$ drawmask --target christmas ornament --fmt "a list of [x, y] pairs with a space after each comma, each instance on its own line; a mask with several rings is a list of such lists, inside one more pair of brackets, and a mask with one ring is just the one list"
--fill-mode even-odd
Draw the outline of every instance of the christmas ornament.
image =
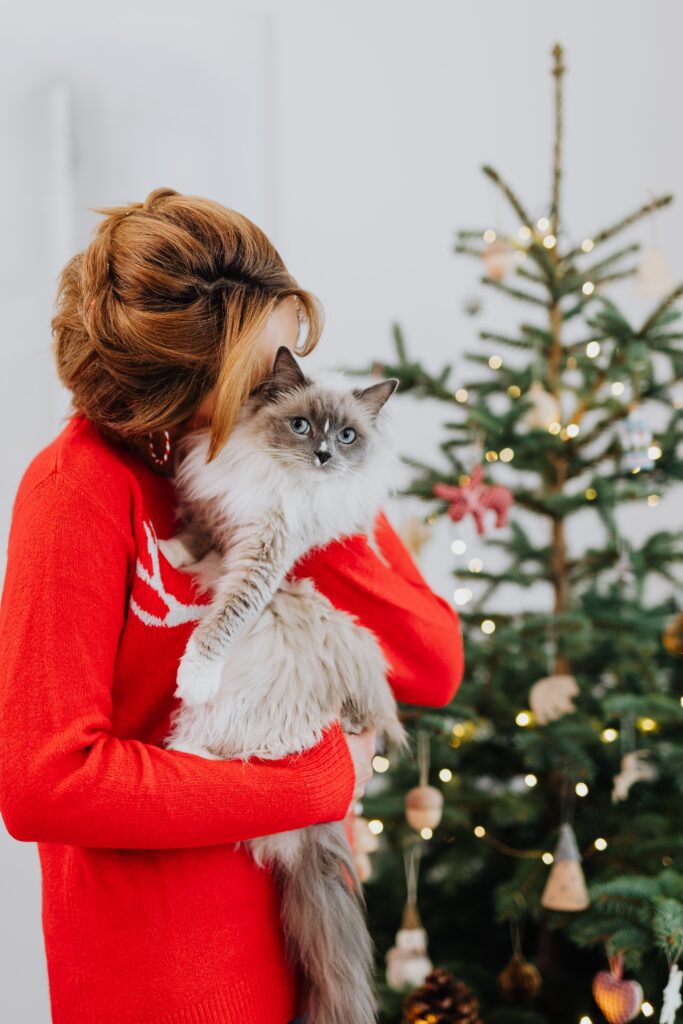
[[410, 552], [415, 558], [419, 558], [422, 548], [432, 535], [432, 531], [420, 516], [413, 515], [405, 519], [398, 531], [399, 535]]
[[675, 1024], [676, 1012], [683, 1003], [680, 990], [683, 979], [683, 974], [677, 964], [673, 963], [671, 966], [668, 981], [663, 993], [663, 1003], [659, 1020], [659, 1024]]
[[404, 865], [406, 877], [407, 898], [402, 917], [401, 927], [396, 935], [395, 944], [386, 954], [387, 969], [386, 976], [388, 985], [395, 991], [403, 991], [408, 988], [414, 988], [422, 983], [433, 967], [427, 953], [427, 934], [422, 925], [417, 909], [417, 890], [420, 850], [414, 845], [404, 854]]
[[532, 402], [532, 405], [522, 417], [521, 422], [530, 429], [547, 430], [552, 422], [561, 422], [561, 408], [558, 399], [547, 391], [539, 380], [534, 380], [531, 385], [525, 397]]
[[559, 674], [543, 678], [535, 683], [532, 687], [529, 695], [530, 705], [538, 724], [543, 725], [576, 711], [573, 699], [580, 693], [576, 679], [572, 676]]
[[576, 839], [574, 832], [570, 824], [566, 822], [560, 826], [560, 834], [552, 866], [541, 899], [541, 905], [547, 909], [561, 911], [574, 912], [586, 909], [590, 904]]
[[637, 296], [644, 298], [655, 299], [664, 297], [673, 289], [674, 281], [671, 270], [661, 251], [653, 247], [644, 256], [636, 275], [634, 291]]
[[483, 259], [488, 277], [495, 281], [501, 281], [513, 269], [515, 261], [515, 247], [506, 240], [497, 238], [487, 245], [483, 253]]
[[621, 441], [623, 453], [623, 465], [625, 469], [630, 471], [649, 470], [654, 467], [654, 462], [649, 453], [653, 438], [652, 432], [639, 407], [635, 406], [629, 411], [621, 431]]
[[627, 799], [631, 787], [638, 781], [652, 781], [657, 778], [658, 773], [656, 768], [648, 762], [649, 752], [644, 749], [630, 751], [622, 756], [620, 772], [613, 779], [612, 802], [616, 803]]
[[475, 317], [482, 311], [483, 305], [481, 300], [478, 296], [474, 295], [467, 298], [463, 306], [464, 312], [469, 316]]
[[633, 980], [626, 980], [622, 979], [623, 965], [623, 956], [620, 954], [609, 959], [610, 967], [610, 972], [602, 971], [595, 976], [592, 988], [594, 999], [605, 1017], [610, 1024], [627, 1024], [639, 1014], [643, 1000], [643, 990], [639, 983]]
[[679, 656], [683, 656], [683, 611], [676, 614], [667, 624], [662, 639], [663, 645], [669, 653]]
[[454, 521], [459, 522], [468, 514], [472, 515], [479, 535], [485, 533], [483, 517], [486, 510], [491, 509], [496, 513], [495, 525], [498, 529], [506, 524], [508, 511], [513, 502], [513, 496], [509, 489], [501, 485], [489, 485], [484, 482], [482, 465], [477, 465], [473, 470], [467, 482], [457, 486], [440, 483], [433, 484], [433, 493], [438, 497], [450, 502], [447, 515]]
[[352, 824], [352, 845], [353, 857], [357, 872], [361, 882], [365, 882], [371, 877], [372, 869], [369, 854], [377, 851], [379, 844], [379, 838], [369, 830], [367, 818], [361, 817], [354, 817]]
[[503, 995], [507, 1002], [520, 1004], [531, 1001], [540, 991], [542, 984], [541, 974], [537, 968], [526, 960], [520, 952], [514, 952], [508, 964], [498, 977], [499, 986]]
[[429, 734], [423, 730], [418, 730], [417, 737], [417, 760], [419, 776], [419, 785], [408, 791], [405, 797], [405, 814], [409, 825], [420, 833], [424, 828], [435, 829], [441, 821], [444, 800], [442, 792], [436, 788], [428, 784], [429, 768]]
[[466, 984], [456, 981], [450, 973], [443, 968], [436, 968], [425, 979], [421, 987], [404, 998], [403, 1005], [403, 1024], [478, 1024], [482, 1024], [478, 1002], [471, 990]]

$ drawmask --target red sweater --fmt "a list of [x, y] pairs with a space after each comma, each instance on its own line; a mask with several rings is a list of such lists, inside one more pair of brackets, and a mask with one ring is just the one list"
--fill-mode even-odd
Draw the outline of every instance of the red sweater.
[[[172, 536], [178, 528], [173, 480], [156, 473], [134, 454], [107, 440], [86, 417], [78, 413], [27, 466], [14, 502], [0, 615], [0, 811], [11, 836], [38, 843], [42, 872], [43, 927], [54, 1024], [285, 1024], [296, 1013], [296, 976], [287, 963], [279, 924], [277, 892], [269, 871], [257, 868], [237, 840], [343, 818], [353, 797], [354, 773], [348, 746], [337, 724], [309, 751], [277, 761], [214, 761], [162, 747], [173, 708], [177, 664], [208, 595], [198, 595], [190, 575], [174, 570], [157, 549], [156, 539]], [[360, 534], [303, 558], [291, 573], [310, 576], [331, 601], [374, 630], [392, 666], [390, 681], [400, 701], [441, 706], [452, 699], [462, 675], [462, 647], [457, 616], [446, 601], [431, 591], [382, 512], [373, 531], [387, 565]]]

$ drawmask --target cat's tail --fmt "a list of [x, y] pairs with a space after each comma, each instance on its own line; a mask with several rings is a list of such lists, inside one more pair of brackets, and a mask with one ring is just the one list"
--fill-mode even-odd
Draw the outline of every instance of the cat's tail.
[[301, 966], [304, 978], [303, 1000], [306, 1024], [375, 1024], [377, 1004], [373, 988], [373, 945], [366, 923], [364, 899], [342, 822], [313, 825], [304, 830], [301, 854], [295, 862], [280, 870], [282, 921], [290, 957]]

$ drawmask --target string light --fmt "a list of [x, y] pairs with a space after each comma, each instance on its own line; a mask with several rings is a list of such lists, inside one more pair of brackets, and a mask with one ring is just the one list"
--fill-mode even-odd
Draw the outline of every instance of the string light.
[[496, 370], [501, 368], [503, 364], [502, 358], [498, 355], [493, 355], [488, 359], [488, 364], [490, 368]]
[[647, 496], [647, 503], [649, 507], [656, 507], [659, 503], [660, 499], [659, 495], [653, 493]]
[[506, 463], [510, 462], [514, 457], [514, 449], [507, 447], [501, 450], [499, 454], [500, 460]]
[[497, 236], [495, 230], [489, 229], [483, 232], [483, 240], [489, 244], [495, 241]]
[[582, 291], [585, 296], [589, 296], [593, 294], [595, 290], [595, 286], [593, 282], [587, 280], [582, 287]]
[[552, 421], [548, 426], [548, 432], [554, 435], [560, 434], [562, 428], [560, 422]]
[[539, 231], [543, 232], [547, 231], [550, 225], [549, 219], [545, 217], [541, 217], [537, 222], [537, 227]]
[[531, 724], [533, 719], [532, 712], [525, 710], [518, 712], [515, 719], [516, 723], [519, 727], [525, 727]]
[[656, 721], [650, 717], [644, 716], [646, 717], [640, 717], [636, 722], [636, 726], [640, 732], [648, 733], [657, 731], [658, 726]]
[[548, 249], [554, 248], [556, 244], [556, 238], [553, 234], [549, 234], [544, 237], [543, 242], [543, 246]]
[[653, 1016], [655, 1011], [653, 1005], [646, 1001], [641, 1004], [641, 1012], [644, 1017], [649, 1017]]
[[484, 838], [486, 835], [486, 829], [482, 826], [477, 826], [473, 829], [475, 837], [480, 838]]
[[575, 792], [577, 796], [582, 797], [587, 796], [589, 792], [589, 788], [587, 784], [583, 782], [578, 782], [575, 787]]
[[469, 602], [473, 596], [472, 591], [468, 588], [457, 588], [454, 592], [453, 598], [456, 604], [463, 605]]
[[433, 834], [432, 829], [428, 827], [423, 827], [420, 832], [421, 838], [424, 840], [428, 840], [432, 838]]
[[585, 496], [588, 501], [594, 501], [597, 497], [597, 491], [592, 487], [588, 487], [585, 491]]
[[566, 431], [569, 438], [574, 438], [579, 434], [580, 430], [580, 426], [575, 423], [571, 423], [567, 425]]
[[480, 626], [482, 632], [486, 635], [490, 635], [494, 633], [496, 629], [496, 625], [494, 621], [490, 619], [485, 619], [487, 620], [483, 620]]
[[588, 358], [596, 358], [599, 354], [601, 350], [599, 342], [595, 341], [587, 342], [586, 349], [586, 354]]
[[594, 247], [594, 243], [592, 239], [586, 237], [581, 244], [581, 248], [583, 252], [588, 253], [592, 251]]
[[464, 388], [459, 388], [455, 393], [455, 398], [457, 402], [462, 404], [466, 402], [468, 398], [468, 391]]
[[625, 385], [620, 381], [616, 381], [611, 386], [611, 391], [614, 396], [619, 396], [623, 393], [625, 389]]
[[373, 819], [368, 822], [368, 827], [369, 831], [375, 835], [378, 835], [382, 833], [384, 829], [384, 825], [382, 821], [378, 819]]
[[585, 1015], [580, 1018], [579, 1024], [593, 1024], [592, 1019]]
[[480, 573], [483, 569], [483, 563], [481, 559], [477, 558], [472, 558], [468, 564], [469, 571], [473, 573]]
[[458, 539], [454, 539], [451, 543], [450, 548], [453, 554], [458, 555], [463, 554], [466, 550], [466, 544], [464, 540]]
[[554, 861], [554, 857], [552, 853], [546, 850], [541, 857], [542, 862], [546, 865], [551, 865]]
[[467, 486], [470, 482], [470, 476], [467, 474], [461, 474], [458, 479], [459, 486]]
[[495, 450], [490, 450], [485, 453], [485, 458], [487, 462], [494, 462], [498, 460], [498, 454]]
[[595, 849], [601, 852], [607, 849], [608, 844], [606, 840], [601, 837], [595, 838], [594, 845]]
[[531, 238], [532, 232], [531, 227], [524, 225], [518, 229], [518, 234], [519, 238], [525, 241]]
[[387, 771], [390, 765], [390, 763], [388, 759], [382, 755], [375, 755], [372, 760], [372, 765], [374, 772], [383, 773]]
[[661, 458], [662, 454], [662, 449], [657, 445], [653, 445], [648, 448], [648, 454], [649, 458], [653, 460], [657, 460]]
[[521, 390], [518, 386], [513, 384], [509, 386], [507, 390], [510, 397], [515, 398], [519, 398], [521, 395]]
[[609, 727], [604, 729], [601, 733], [601, 740], [606, 743], [612, 743], [617, 739], [619, 735], [618, 730], [612, 727]]
[[446, 783], [451, 781], [453, 776], [452, 771], [448, 768], [444, 768], [439, 771], [439, 778], [442, 782]]
[[537, 776], [531, 773], [524, 776], [524, 781], [528, 788], [532, 788], [536, 786], [538, 782]]

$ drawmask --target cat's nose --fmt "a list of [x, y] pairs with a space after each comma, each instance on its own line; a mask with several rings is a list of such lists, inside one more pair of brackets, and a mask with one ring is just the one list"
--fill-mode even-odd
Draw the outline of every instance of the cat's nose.
[[325, 450], [319, 450], [315, 452], [315, 453], [321, 465], [328, 461], [332, 457], [330, 452]]

